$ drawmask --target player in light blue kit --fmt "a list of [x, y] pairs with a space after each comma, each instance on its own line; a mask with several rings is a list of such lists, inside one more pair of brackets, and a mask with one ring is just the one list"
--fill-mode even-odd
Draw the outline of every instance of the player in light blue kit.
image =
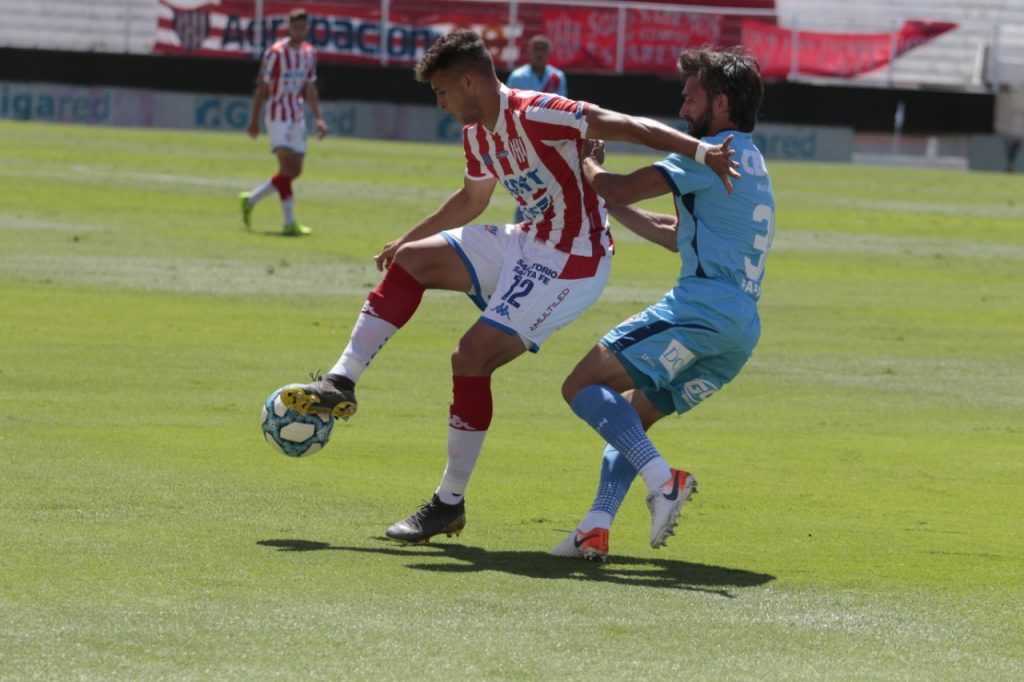
[[552, 46], [550, 40], [545, 35], [534, 35], [528, 43], [528, 50], [529, 62], [513, 70], [508, 77], [506, 84], [512, 89], [527, 90], [555, 94], [567, 98], [567, 81], [563, 71], [550, 65], [548, 61]]
[[[608, 203], [612, 216], [641, 236], [681, 255], [682, 267], [675, 287], [658, 302], [611, 330], [580, 362], [563, 384], [563, 396], [577, 415], [593, 427], [607, 443], [596, 499], [580, 525], [550, 553], [557, 556], [604, 560], [608, 552], [608, 529], [638, 472], [648, 487], [647, 503], [652, 520], [649, 539], [653, 549], [664, 545], [676, 526], [682, 506], [696, 490], [696, 479], [687, 471], [671, 468], [645, 433], [651, 425], [669, 414], [687, 412], [715, 393], [736, 376], [759, 341], [760, 323], [757, 308], [766, 260], [773, 236], [774, 203], [771, 183], [762, 155], [750, 140], [764, 92], [757, 61], [737, 50], [715, 51], [704, 49], [681, 53], [678, 64], [684, 87], [680, 115], [689, 125], [689, 133], [709, 145], [730, 140], [743, 177], [733, 181], [731, 194], [719, 178], [698, 162], [675, 155], [627, 175], [614, 175], [602, 169], [603, 147], [595, 144], [582, 165], [587, 180]], [[627, 204], [673, 192], [677, 216], [655, 214]]]

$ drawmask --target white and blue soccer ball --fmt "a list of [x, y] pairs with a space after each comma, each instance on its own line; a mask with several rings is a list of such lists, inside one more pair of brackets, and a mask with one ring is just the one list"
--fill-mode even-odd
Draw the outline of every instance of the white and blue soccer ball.
[[335, 421], [333, 415], [317, 413], [306, 415], [290, 409], [280, 400], [281, 391], [299, 384], [289, 384], [274, 391], [267, 399], [261, 410], [261, 426], [265, 439], [277, 451], [290, 457], [301, 457], [313, 454], [325, 447], [331, 435]]

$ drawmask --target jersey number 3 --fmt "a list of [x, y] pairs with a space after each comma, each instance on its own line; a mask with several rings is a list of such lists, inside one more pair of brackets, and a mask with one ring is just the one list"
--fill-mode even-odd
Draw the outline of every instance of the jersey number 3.
[[764, 223], [766, 227], [765, 233], [756, 235], [753, 241], [753, 247], [759, 254], [756, 264], [749, 258], [744, 258], [745, 274], [748, 279], [754, 282], [760, 281], [764, 272], [767, 253], [773, 241], [774, 231], [773, 211], [771, 206], [760, 204], [755, 207], [752, 218], [755, 223]]

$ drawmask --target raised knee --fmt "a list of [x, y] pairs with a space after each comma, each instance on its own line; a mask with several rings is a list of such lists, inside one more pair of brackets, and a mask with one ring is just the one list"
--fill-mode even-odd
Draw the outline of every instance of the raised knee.
[[428, 276], [430, 272], [431, 263], [429, 258], [422, 257], [422, 251], [416, 248], [415, 243], [406, 243], [399, 247], [392, 262], [399, 265], [410, 275], [422, 284], [426, 284], [430, 281]]
[[451, 358], [451, 363], [453, 375], [462, 376], [477, 375], [480, 371], [480, 363], [473, 353], [465, 349], [461, 343], [452, 351]]
[[570, 374], [564, 381], [561, 387], [562, 396], [566, 403], [571, 406], [573, 401], [582, 388], [582, 387], [576, 379], [574, 375]]

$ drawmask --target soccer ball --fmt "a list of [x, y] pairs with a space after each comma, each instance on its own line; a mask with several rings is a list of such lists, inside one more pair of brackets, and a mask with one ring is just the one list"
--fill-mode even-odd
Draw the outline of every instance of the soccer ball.
[[277, 451], [290, 457], [300, 457], [313, 454], [325, 447], [334, 427], [334, 417], [329, 414], [316, 413], [307, 415], [289, 409], [280, 399], [280, 393], [285, 389], [299, 384], [290, 384], [275, 390], [267, 399], [261, 410], [261, 427], [266, 441]]

